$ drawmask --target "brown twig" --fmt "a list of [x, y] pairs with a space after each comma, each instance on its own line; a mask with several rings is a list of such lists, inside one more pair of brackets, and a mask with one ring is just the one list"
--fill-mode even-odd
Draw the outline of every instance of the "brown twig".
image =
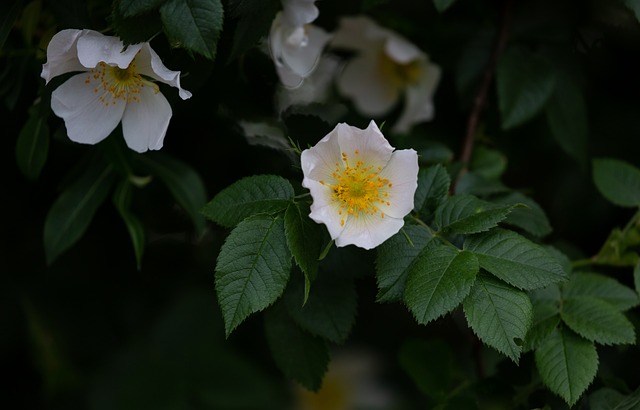
[[500, 30], [496, 38], [492, 52], [484, 73], [484, 77], [473, 102], [473, 106], [468, 118], [466, 132], [460, 158], [462, 165], [461, 169], [456, 180], [467, 171], [469, 162], [473, 151], [479, 120], [486, 103], [489, 90], [494, 77], [498, 61], [503, 52], [507, 42], [508, 30], [511, 14], [512, 0], [505, 0], [503, 7], [501, 21]]

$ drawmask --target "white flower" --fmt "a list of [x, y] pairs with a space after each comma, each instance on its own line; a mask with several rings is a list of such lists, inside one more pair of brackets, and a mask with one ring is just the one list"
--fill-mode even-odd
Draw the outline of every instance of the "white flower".
[[304, 176], [302, 185], [310, 190], [313, 201], [311, 208], [310, 219], [326, 225], [331, 237], [339, 247], [351, 244], [367, 249], [374, 248], [399, 231], [404, 223], [403, 219], [413, 208], [414, 195], [417, 188], [418, 160], [417, 153], [412, 149], [395, 151], [382, 134], [373, 120], [364, 130], [341, 123], [313, 147], [302, 152], [301, 163]]
[[272, 23], [269, 38], [269, 49], [281, 82], [287, 87], [296, 88], [312, 73], [316, 66], [324, 48], [330, 37], [323, 29], [309, 23], [317, 18], [319, 11], [314, 4], [315, 0], [283, 0], [283, 10], [278, 13]]
[[115, 37], [105, 36], [95, 31], [66, 29], [55, 34], [47, 47], [47, 62], [43, 66], [41, 75], [47, 83], [54, 77], [71, 72], [83, 72], [68, 79], [52, 93], [51, 105], [53, 112], [64, 120], [68, 135], [72, 141], [89, 144], [95, 144], [106, 138], [122, 120], [123, 135], [129, 148], [138, 152], [161, 149], [172, 113], [169, 103], [150, 78], [178, 88], [180, 97], [184, 99], [190, 98], [192, 94], [180, 87], [180, 72], [168, 70], [147, 42], [124, 47], [122, 41]]
[[356, 56], [346, 64], [344, 70], [337, 80], [337, 88], [343, 95], [352, 99], [357, 109], [364, 115], [378, 117], [391, 111], [402, 95], [405, 99], [403, 112], [393, 127], [394, 132], [407, 133], [414, 124], [432, 119], [434, 115], [434, 109], [432, 99], [440, 78], [440, 68], [429, 61], [428, 56], [415, 46], [399, 35], [378, 25], [367, 16], [341, 18], [339, 29], [334, 34], [331, 44], [334, 47], [349, 49], [357, 52]]

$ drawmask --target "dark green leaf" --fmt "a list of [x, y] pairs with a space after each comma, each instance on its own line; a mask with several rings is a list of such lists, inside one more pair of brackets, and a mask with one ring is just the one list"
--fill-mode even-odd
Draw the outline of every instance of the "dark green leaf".
[[136, 157], [141, 162], [150, 170], [153, 175], [158, 177], [165, 185], [174, 198], [188, 214], [192, 221], [196, 231], [199, 235], [203, 232], [205, 224], [204, 217], [200, 212], [206, 201], [206, 190], [201, 177], [189, 164], [177, 159], [161, 153], [154, 153]]
[[457, 0], [433, 0], [434, 5], [437, 10], [441, 13], [443, 12], [451, 6]]
[[157, 8], [168, 0], [119, 0], [118, 8], [121, 14], [125, 17], [129, 17], [140, 14], [148, 12]]
[[22, 9], [22, 0], [18, 0], [11, 2], [2, 2], [0, 5], [0, 49], [2, 49], [7, 38], [12, 28]]
[[376, 276], [378, 287], [377, 302], [393, 302], [402, 300], [408, 273], [411, 265], [418, 255], [431, 241], [433, 237], [430, 230], [422, 226], [414, 225], [404, 226], [401, 232], [393, 236], [377, 248], [376, 259]]
[[122, 39], [124, 46], [149, 41], [155, 36], [162, 31], [162, 23], [159, 11], [153, 10], [144, 13], [129, 17], [125, 17], [120, 13], [119, 9], [114, 7], [110, 16], [109, 20], [119, 38]]
[[90, 224], [97, 209], [103, 202], [111, 189], [114, 180], [114, 176], [111, 167], [106, 166], [98, 161], [94, 161], [80, 178], [63, 191], [53, 204], [48, 213], [45, 221], [43, 237], [47, 263], [51, 264], [57, 257], [68, 249], [80, 239]]
[[299, 327], [288, 315], [284, 306], [279, 302], [265, 313], [265, 330], [268, 344], [274, 360], [277, 365], [287, 377], [298, 382], [309, 390], [316, 391], [320, 389], [324, 375], [327, 370], [329, 361], [329, 353], [328, 348], [324, 340], [310, 334]]
[[418, 176], [418, 186], [415, 194], [414, 203], [414, 210], [423, 215], [430, 215], [440, 204], [447, 197], [450, 183], [450, 177], [443, 165], [437, 164], [420, 170]]
[[138, 218], [131, 212], [132, 190], [132, 185], [126, 181], [122, 181], [115, 189], [113, 197], [113, 202], [125, 224], [128, 232], [132, 241], [136, 262], [137, 269], [140, 270], [144, 251], [145, 237], [144, 227]]
[[482, 274], [477, 277], [469, 295], [465, 299], [463, 305], [468, 324], [477, 336], [486, 344], [504, 354], [517, 363], [520, 356], [525, 338], [532, 324], [533, 308], [530, 300], [526, 293], [510, 286], [489, 275]]
[[470, 234], [487, 231], [492, 228], [497, 226], [499, 222], [503, 221], [514, 206], [510, 205], [499, 206], [479, 199], [474, 196], [465, 194], [452, 196], [439, 206], [436, 211], [434, 221], [440, 230], [446, 233], [463, 234]]
[[593, 343], [578, 336], [568, 330], [558, 329], [553, 332], [535, 352], [536, 365], [544, 384], [552, 391], [562, 397], [571, 407], [575, 404], [593, 380], [596, 375], [598, 367], [598, 357], [596, 349]]
[[496, 78], [499, 108], [502, 118], [502, 128], [506, 130], [516, 127], [531, 119], [541, 111], [553, 93], [556, 81], [556, 73], [551, 61], [536, 53], [518, 48], [513, 48], [506, 51], [500, 59], [497, 67]]
[[455, 194], [470, 194], [482, 197], [490, 195], [504, 193], [510, 191], [507, 187], [499, 181], [486, 179], [472, 171], [466, 173], [459, 177], [455, 186]]
[[640, 295], [640, 262], [639, 262], [635, 265], [633, 274], [634, 276], [634, 283], [636, 292]]
[[523, 350], [528, 351], [536, 349], [558, 326], [560, 323], [560, 300], [532, 300], [533, 304], [533, 320], [532, 325], [527, 335]]
[[243, 178], [221, 191], [202, 209], [202, 213], [211, 220], [225, 227], [232, 227], [247, 217], [259, 213], [272, 213], [285, 210], [291, 201], [295, 193], [289, 181], [281, 177], [272, 175], [257, 175]]
[[220, 0], [169, 0], [159, 8], [165, 32], [169, 38], [179, 46], [193, 52], [200, 54], [210, 60], [215, 60], [218, 40], [223, 27], [223, 7]]
[[279, 1], [267, 0], [231, 0], [229, 3], [229, 8], [228, 12], [237, 22], [233, 35], [231, 50], [228, 60], [231, 61], [238, 57], [254, 46], [258, 44], [262, 37], [269, 33], [270, 28], [276, 14], [282, 5]]
[[572, 275], [569, 281], [563, 285], [562, 291], [564, 298], [580, 297], [584, 296], [597, 298], [605, 301], [620, 311], [625, 311], [633, 307], [637, 306], [640, 302], [638, 295], [635, 291], [623, 285], [615, 279], [596, 273], [580, 272]]
[[49, 129], [46, 120], [48, 119], [40, 113], [39, 110], [33, 109], [30, 113], [29, 117], [20, 132], [16, 145], [16, 158], [19, 169], [25, 177], [32, 181], [38, 178], [47, 158], [49, 146]]
[[635, 334], [633, 324], [621, 313], [616, 308], [604, 301], [593, 297], [581, 296], [569, 298], [563, 301], [561, 312], [561, 318], [572, 330], [586, 339], [598, 343], [607, 345], [616, 344], [631, 344], [635, 342]]
[[593, 410], [640, 410], [640, 388], [635, 390], [632, 394], [626, 396], [613, 389], [608, 387], [604, 387], [591, 394], [589, 398], [589, 408]]
[[538, 237], [544, 237], [552, 232], [552, 228], [546, 214], [539, 204], [532, 199], [518, 192], [512, 192], [508, 194], [491, 200], [491, 202], [508, 205], [523, 204], [527, 206], [513, 208], [507, 217], [504, 222], [522, 229], [532, 235]]
[[322, 236], [323, 231], [320, 225], [309, 218], [310, 209], [308, 203], [290, 203], [285, 213], [285, 232], [289, 248], [297, 264], [301, 269], [310, 281], [314, 280], [318, 271], [319, 257], [323, 249]]
[[472, 253], [459, 250], [450, 246], [441, 244], [430, 248], [420, 255], [410, 267], [405, 289], [404, 300], [406, 305], [420, 324], [426, 324], [450, 312], [458, 306], [469, 293], [474, 282], [479, 269], [477, 260]]
[[489, 232], [470, 236], [465, 240], [464, 249], [471, 251], [477, 256], [480, 266], [504, 281], [520, 289], [530, 290], [544, 287], [552, 283], [556, 283], [566, 280], [566, 275], [562, 267], [553, 256], [548, 253], [545, 249], [514, 232], [497, 228]]
[[488, 180], [499, 180], [502, 175], [505, 171], [507, 166], [507, 159], [505, 155], [499, 151], [482, 145], [480, 145], [474, 148], [473, 154], [468, 168], [481, 177]]
[[236, 226], [224, 242], [217, 259], [215, 281], [219, 304], [222, 310], [227, 337], [247, 316], [262, 310], [272, 304], [283, 293], [289, 278], [291, 267], [291, 254], [287, 245], [282, 218], [275, 218], [265, 215], [259, 215], [247, 219]]
[[593, 179], [596, 186], [602, 195], [611, 202], [617, 205], [625, 207], [633, 207], [640, 206], [640, 169], [622, 160], [605, 158], [593, 160]]

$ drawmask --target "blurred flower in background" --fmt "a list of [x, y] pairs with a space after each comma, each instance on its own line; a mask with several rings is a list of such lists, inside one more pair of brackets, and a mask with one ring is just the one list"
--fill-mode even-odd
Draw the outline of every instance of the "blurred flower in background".
[[368, 16], [343, 17], [330, 43], [331, 47], [356, 51], [356, 56], [349, 60], [337, 79], [337, 88], [341, 94], [352, 99], [355, 106], [363, 115], [377, 117], [387, 114], [394, 108], [401, 96], [404, 96], [404, 106], [400, 116], [392, 128], [394, 132], [407, 133], [414, 124], [431, 120], [434, 115], [433, 97], [439, 81], [441, 72], [440, 67], [431, 62], [426, 54], [398, 34], [381, 27]]
[[54, 34], [47, 48], [47, 61], [43, 66], [41, 76], [48, 83], [54, 77], [68, 73], [81, 71], [83, 73], [73, 76], [52, 92], [51, 107], [54, 113], [64, 120], [69, 138], [73, 141], [86, 144], [95, 144], [108, 137], [121, 121], [125, 140], [129, 148], [138, 152], [161, 149], [172, 113], [169, 103], [152, 80], [163, 82], [177, 88], [182, 99], [190, 99], [191, 93], [180, 87], [180, 72], [168, 70], [148, 43], [133, 44], [125, 48], [122, 41], [116, 37], [106, 36], [96, 31], [67, 29]]
[[304, 175], [302, 185], [310, 190], [313, 200], [309, 217], [317, 222], [325, 224], [331, 236], [339, 247], [351, 244], [367, 249], [373, 249], [398, 232], [404, 224], [403, 218], [414, 208], [414, 194], [417, 188], [418, 158], [416, 151], [412, 149], [400, 150], [395, 151], [380, 131], [375, 122], [371, 121], [368, 127], [363, 130], [341, 122], [326, 136], [313, 147], [303, 151], [301, 155], [301, 164]]
[[311, 24], [319, 15], [319, 9], [314, 5], [315, 0], [282, 0], [283, 9], [276, 16], [272, 24], [269, 36], [269, 49], [280, 80], [285, 87], [296, 88], [312, 73], [317, 65], [324, 48], [330, 38], [329, 34], [321, 28]]

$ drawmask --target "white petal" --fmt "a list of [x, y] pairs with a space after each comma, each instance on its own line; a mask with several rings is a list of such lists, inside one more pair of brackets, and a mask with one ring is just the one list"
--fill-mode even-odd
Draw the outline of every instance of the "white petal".
[[82, 65], [88, 68], [96, 67], [98, 63], [103, 62], [109, 65], [116, 65], [121, 68], [127, 68], [142, 46], [142, 44], [136, 44], [130, 45], [125, 48], [122, 41], [116, 37], [103, 35], [97, 31], [89, 30], [78, 39], [77, 47], [78, 51], [78, 58]]
[[[374, 121], [371, 121], [368, 127], [364, 130], [342, 123], [338, 124], [336, 127], [340, 152], [340, 156], [344, 152], [349, 160], [362, 160], [367, 166], [371, 166], [384, 168], [391, 157], [393, 148], [385, 138]], [[354, 166], [356, 162], [353, 162], [349, 165]], [[358, 154], [355, 154], [357, 150]]]
[[350, 97], [353, 101], [356, 107], [362, 114], [372, 116], [380, 116], [390, 111], [399, 98], [399, 91], [395, 85], [383, 76], [379, 71], [377, 58], [369, 52], [356, 57], [347, 64], [337, 81], [337, 89], [345, 96]]
[[78, 38], [90, 30], [82, 30], [66, 29], [55, 34], [51, 39], [47, 47], [47, 61], [43, 66], [41, 76], [48, 83], [52, 78], [65, 73], [76, 71], [86, 71], [86, 67], [83, 66], [78, 59], [77, 46]]
[[377, 25], [371, 18], [364, 16], [358, 16], [354, 17], [341, 17], [338, 28], [332, 37], [331, 44], [333, 47], [357, 50], [366, 50], [372, 47], [376, 47], [380, 46], [382, 42], [388, 35], [388, 31]]
[[402, 218], [408, 214], [414, 208], [414, 198], [417, 187], [417, 180], [419, 168], [418, 163], [418, 156], [416, 151], [411, 148], [406, 150], [398, 150], [393, 153], [387, 165], [380, 174], [381, 177], [389, 180], [393, 185], [385, 191], [389, 194], [388, 200], [390, 205], [381, 207], [382, 211], [389, 216], [397, 218]]
[[172, 86], [178, 88], [180, 97], [185, 100], [191, 97], [192, 95], [189, 91], [182, 89], [180, 83], [180, 72], [169, 70], [162, 62], [160, 58], [148, 43], [144, 43], [140, 49], [138, 56], [136, 58], [136, 68], [138, 72], [159, 81]]
[[163, 147], [163, 142], [172, 113], [171, 106], [161, 92], [157, 92], [151, 87], [145, 87], [141, 89], [140, 102], [132, 102], [128, 104], [122, 119], [123, 134], [126, 142], [129, 148], [137, 152], [144, 152], [148, 150], [158, 150]]
[[392, 128], [393, 132], [398, 133], [407, 133], [415, 124], [431, 120], [434, 115], [433, 94], [434, 94], [440, 79], [441, 73], [439, 66], [429, 63], [425, 63], [429, 65], [423, 68], [423, 73], [419, 81], [416, 85], [408, 87], [405, 92], [405, 101], [403, 110], [399, 118]]
[[283, 10], [282, 12], [287, 24], [295, 26], [301, 26], [312, 22], [319, 16], [319, 11], [315, 4], [315, 0], [282, 0]]
[[294, 72], [303, 78], [308, 76], [315, 68], [325, 45], [331, 36], [321, 28], [311, 25], [307, 25], [304, 29], [307, 37], [307, 41], [306, 45], [295, 46], [285, 43], [282, 49], [282, 63], [290, 68]]
[[398, 35], [394, 33], [390, 33], [389, 37], [386, 39], [384, 47], [385, 53], [394, 61], [401, 64], [406, 64], [416, 60], [417, 59], [424, 59], [425, 55], [421, 50], [414, 45]]
[[335, 239], [340, 236], [344, 228], [341, 222], [344, 218], [339, 213], [339, 208], [331, 200], [332, 191], [328, 186], [312, 181], [307, 186], [313, 197], [313, 202], [311, 206], [311, 212], [309, 216], [314, 222], [325, 224], [332, 239]]
[[[326, 54], [321, 57], [316, 68], [310, 76], [306, 78], [299, 88], [291, 88], [279, 87], [277, 94], [277, 98], [278, 112], [281, 113], [291, 106], [308, 105], [315, 102], [321, 103], [326, 101], [329, 97], [332, 89], [331, 86], [340, 65], [340, 61], [331, 55]], [[332, 105], [336, 112], [341, 112], [343, 107], [336, 104]]]
[[348, 218], [345, 222], [345, 226], [341, 233], [335, 240], [336, 246], [340, 247], [352, 244], [365, 249], [373, 249], [381, 244], [400, 230], [404, 224], [403, 218], [394, 218], [386, 215], [383, 219], [379, 214], [373, 215], [361, 214], [361, 216]]
[[122, 118], [126, 103], [119, 103], [106, 105], [100, 99], [100, 94], [94, 92], [93, 86], [85, 84], [86, 74], [81, 74], [72, 77], [56, 89], [52, 94], [51, 107], [54, 113], [65, 121], [68, 136], [73, 141], [88, 144], [96, 144], [108, 136], [116, 127]]
[[308, 181], [324, 181], [328, 184], [331, 184], [333, 180], [332, 173], [336, 167], [335, 163], [341, 163], [341, 153], [337, 135], [338, 133], [338, 125], [333, 130], [313, 147], [309, 149], [304, 150], [301, 155], [301, 165], [304, 175], [303, 186], [309, 188]]

